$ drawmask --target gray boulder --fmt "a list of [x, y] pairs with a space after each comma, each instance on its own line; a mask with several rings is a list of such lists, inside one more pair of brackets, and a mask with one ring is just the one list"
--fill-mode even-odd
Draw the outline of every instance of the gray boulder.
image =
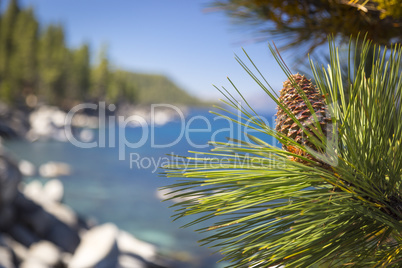
[[19, 223], [18, 223], [9, 228], [8, 230], [8, 234], [16, 241], [26, 247], [30, 247], [33, 244], [39, 241], [40, 241], [40, 239], [37, 235], [33, 233], [27, 228]]
[[77, 232], [66, 224], [59, 220], [55, 218], [54, 219], [54, 224], [52, 224], [50, 229], [46, 235], [43, 238], [53, 243], [59, 247], [64, 251], [69, 253], [73, 253], [76, 249], [80, 243], [80, 238]]
[[1, 207], [0, 208], [0, 230], [3, 231], [9, 229], [14, 223], [15, 225], [15, 215], [16, 217], [15, 211], [12, 205], [6, 205]]
[[2, 152], [0, 147], [0, 207], [5, 206], [13, 202], [17, 194], [17, 188], [19, 183], [21, 182], [22, 176], [17, 165], [11, 160]]
[[32, 232], [42, 239], [50, 241], [59, 247], [64, 251], [72, 253], [74, 252], [80, 242], [79, 234], [72, 228], [51, 214], [46, 211], [40, 206], [20, 193], [19, 193], [15, 201], [15, 206], [17, 210], [18, 220]]
[[78, 217], [72, 209], [66, 205], [61, 203], [64, 193], [64, 189], [63, 185], [61, 181], [57, 179], [52, 179], [43, 186], [41, 182], [35, 180], [25, 185], [23, 191], [24, 195], [33, 201], [37, 204], [42, 206], [44, 210], [72, 228], [74, 229], [78, 229], [79, 223]]
[[29, 129], [30, 125], [28, 119], [28, 110], [17, 109], [13, 109], [4, 103], [0, 101], [0, 136], [7, 139], [14, 138], [21, 138], [25, 136]]
[[67, 225], [71, 228], [75, 230], [79, 229], [79, 221], [77, 216], [75, 212], [69, 207], [63, 204], [57, 203], [49, 203], [44, 206], [45, 211], [46, 211], [54, 216], [59, 220]]

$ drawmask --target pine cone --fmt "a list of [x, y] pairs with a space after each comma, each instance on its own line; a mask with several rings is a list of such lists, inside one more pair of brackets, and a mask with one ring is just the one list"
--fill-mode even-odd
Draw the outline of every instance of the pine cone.
[[[331, 119], [327, 117], [327, 110], [324, 97], [313, 83], [304, 76], [299, 74], [296, 74], [283, 83], [283, 88], [280, 92], [279, 100], [283, 105], [289, 109], [292, 114], [296, 117], [304, 128], [315, 137], [320, 140], [318, 136], [313, 133], [311, 129], [315, 129], [314, 118], [310, 110], [299, 93], [299, 90], [302, 90], [311, 104], [316, 115], [324, 135], [327, 136], [327, 126], [331, 123]], [[308, 136], [279, 105], [277, 108], [276, 130], [281, 133], [294, 140], [301, 145], [308, 146], [316, 151], [319, 151]], [[296, 147], [289, 144], [283, 144], [283, 149], [293, 153], [307, 158], [323, 164], [323, 162], [314, 158], [313, 156]], [[297, 157], [293, 157], [292, 160], [299, 162], [306, 162]]]

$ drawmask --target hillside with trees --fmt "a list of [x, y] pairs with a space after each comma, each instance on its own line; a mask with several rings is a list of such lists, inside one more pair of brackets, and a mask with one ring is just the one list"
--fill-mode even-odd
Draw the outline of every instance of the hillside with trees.
[[85, 43], [75, 48], [69, 48], [66, 44], [66, 35], [62, 25], [40, 25], [32, 8], [21, 8], [16, 0], [11, 0], [6, 10], [0, 14], [0, 100], [14, 106], [25, 105], [27, 99], [34, 99], [40, 102], [57, 106], [67, 109], [80, 102], [104, 100], [115, 103], [123, 102], [134, 103], [144, 103], [163, 102], [193, 105], [200, 104], [199, 100], [182, 90], [166, 77], [159, 75], [149, 75], [139, 74], [117, 69], [112, 65], [107, 55], [107, 50], [103, 48], [92, 63], [92, 53], [89, 44]]
[[[132, 97], [142, 100], [141, 103], [149, 104], [155, 102], [171, 103], [175, 103], [179, 100], [185, 99], [185, 103], [189, 105], [199, 105], [200, 101], [196, 98], [187, 94], [182, 90], [176, 86], [173, 82], [163, 75], [151, 74], [130, 73], [130, 72], [119, 71], [120, 75], [125, 75], [127, 80], [128, 84], [133, 86], [139, 90], [133, 93], [138, 95]], [[124, 85], [122, 88], [124, 91]]]

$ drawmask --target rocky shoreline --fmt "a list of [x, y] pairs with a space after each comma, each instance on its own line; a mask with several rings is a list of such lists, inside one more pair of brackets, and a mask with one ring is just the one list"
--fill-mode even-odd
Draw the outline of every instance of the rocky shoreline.
[[[83, 104], [83, 107], [92, 105], [91, 108], [87, 108], [73, 107], [70, 111], [66, 111], [54, 106], [41, 105], [34, 108], [25, 107], [19, 108], [10, 108], [5, 104], [0, 102], [0, 136], [7, 139], [14, 138], [23, 138], [30, 141], [43, 140], [47, 140], [68, 141], [66, 134], [66, 128], [70, 129], [76, 139], [86, 142], [93, 138], [93, 129], [107, 127], [111, 118], [113, 126], [119, 125], [119, 121], [123, 121], [123, 127], [137, 127], [142, 125], [138, 121], [138, 117], [149, 125], [160, 126], [175, 120], [182, 119], [188, 114], [188, 108], [183, 106], [179, 107], [161, 104], [154, 107], [147, 105], [136, 105], [122, 104], [116, 107], [115, 105], [107, 105], [103, 102], [98, 104], [93, 103]], [[66, 121], [67, 116], [71, 111], [75, 111], [70, 114], [71, 118], [70, 122]], [[135, 116], [137, 120], [129, 120], [130, 116]]]
[[[62, 203], [64, 191], [63, 183], [57, 179], [49, 179], [44, 185], [39, 181], [24, 182], [24, 176], [30, 177], [37, 175], [43, 178], [52, 178], [69, 174], [71, 167], [65, 164], [51, 161], [42, 165], [38, 168], [27, 161], [16, 161], [2, 148], [0, 140], [0, 268], [90, 268], [151, 268], [174, 267], [189, 267], [186, 263], [168, 256], [162, 255], [156, 246], [138, 239], [127, 232], [121, 230], [112, 223], [97, 225], [79, 216], [69, 207]], [[35, 109], [11, 109], [0, 102], [0, 138], [5, 139], [26, 139], [31, 141], [47, 139], [66, 141], [64, 131], [66, 113], [58, 108], [49, 106], [42, 106]], [[99, 117], [95, 114], [91, 114], [83, 112], [76, 115], [73, 121], [73, 127], [78, 129], [78, 134], [99, 127]], [[124, 106], [114, 112], [113, 115], [127, 117], [135, 113], [150, 121], [150, 108]], [[158, 121], [161, 125], [174, 119], [174, 115], [166, 110], [159, 113]]]
[[106, 268], [151, 268], [172, 267], [171, 260], [160, 255], [156, 246], [139, 240], [127, 232], [120, 230], [112, 223], [97, 225], [92, 224], [80, 217], [70, 208], [61, 202], [63, 198], [63, 186], [60, 180], [54, 179], [50, 180], [44, 185], [37, 181], [24, 185], [22, 175], [16, 162], [11, 159], [2, 151], [0, 157], [0, 267], [9, 268], [19, 267], [24, 268], [48, 268], [52, 267], [81, 268], [87, 267]]

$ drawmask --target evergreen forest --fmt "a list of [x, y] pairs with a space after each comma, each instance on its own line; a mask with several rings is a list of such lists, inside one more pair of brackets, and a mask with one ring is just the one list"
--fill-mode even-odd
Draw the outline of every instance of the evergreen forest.
[[54, 105], [67, 109], [80, 102], [105, 100], [111, 103], [139, 103], [143, 104], [158, 103], [166, 103], [196, 105], [201, 101], [179, 88], [165, 76], [161, 75], [135, 73], [119, 69], [112, 65], [107, 55], [107, 51], [104, 47], [94, 58], [89, 43], [82, 43], [79, 47], [71, 48], [67, 46], [65, 30], [61, 24], [40, 25], [33, 8], [22, 8], [16, 0], [11, 0], [5, 10], [0, 13], [0, 100], [12, 106], [21, 106], [26, 105], [28, 99], [35, 98], [36, 102]]

